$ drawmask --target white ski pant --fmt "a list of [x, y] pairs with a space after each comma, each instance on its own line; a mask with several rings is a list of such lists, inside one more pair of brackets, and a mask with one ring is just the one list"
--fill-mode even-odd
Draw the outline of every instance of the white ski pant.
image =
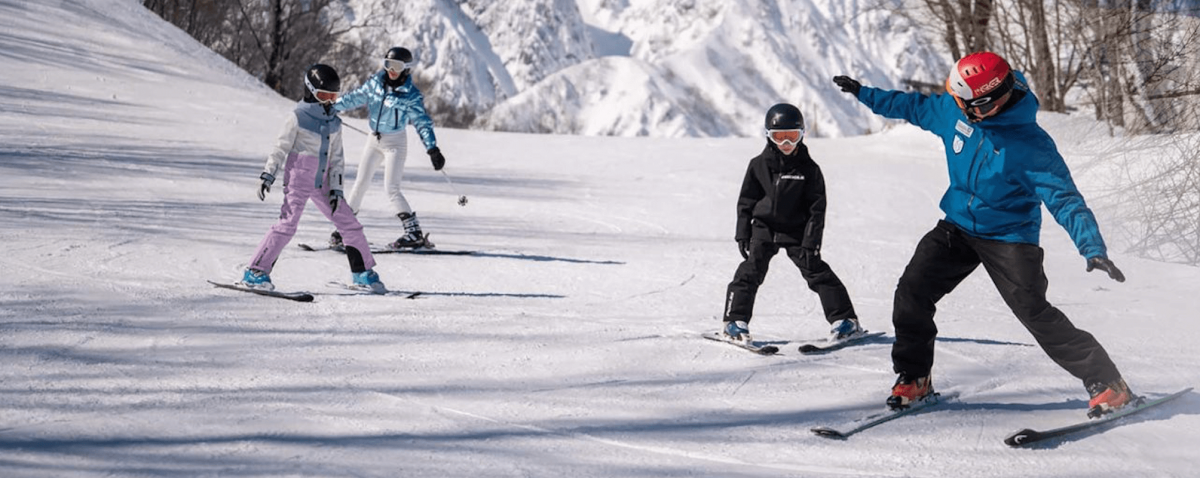
[[407, 135], [404, 130], [395, 133], [382, 135], [377, 139], [374, 134], [369, 136], [356, 172], [356, 178], [353, 186], [346, 198], [347, 202], [355, 212], [360, 211], [362, 201], [372, 181], [375, 172], [381, 163], [384, 165], [384, 181], [388, 198], [396, 214], [413, 212], [401, 189], [401, 184], [407, 151]]

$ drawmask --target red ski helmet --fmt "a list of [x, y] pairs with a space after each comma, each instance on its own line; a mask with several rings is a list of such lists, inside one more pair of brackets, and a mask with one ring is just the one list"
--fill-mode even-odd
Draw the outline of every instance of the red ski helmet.
[[1015, 77], [1008, 63], [997, 54], [985, 51], [968, 55], [959, 60], [952, 69], [946, 83], [947, 92], [951, 94], [964, 112], [978, 120], [995, 114], [1015, 85]]

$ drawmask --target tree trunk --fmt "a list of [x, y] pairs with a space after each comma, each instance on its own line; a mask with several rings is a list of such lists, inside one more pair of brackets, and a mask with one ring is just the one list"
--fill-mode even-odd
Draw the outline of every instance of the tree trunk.
[[1043, 0], [1024, 0], [1030, 16], [1030, 33], [1033, 49], [1030, 71], [1037, 95], [1041, 101], [1041, 107], [1049, 111], [1064, 112], [1065, 106], [1057, 88], [1057, 79], [1058, 63], [1051, 49], [1049, 41], [1048, 25]]
[[963, 17], [968, 28], [964, 31], [965, 41], [969, 53], [985, 51], [990, 49], [988, 37], [988, 28], [991, 19], [993, 7], [993, 0], [963, 0], [964, 9]]

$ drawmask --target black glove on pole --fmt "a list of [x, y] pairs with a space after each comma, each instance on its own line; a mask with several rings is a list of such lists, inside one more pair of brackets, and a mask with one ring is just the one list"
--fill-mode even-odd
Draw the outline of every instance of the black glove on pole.
[[331, 190], [329, 194], [329, 201], [331, 208], [331, 214], [336, 212], [338, 208], [340, 201], [338, 200], [342, 199], [343, 195], [341, 190]]
[[258, 197], [261, 201], [265, 201], [265, 197], [267, 193], [269, 193], [271, 185], [272, 185], [275, 179], [273, 175], [264, 172], [259, 176], [262, 182], [257, 193]]
[[1088, 259], [1087, 264], [1087, 271], [1090, 272], [1095, 269], [1098, 269], [1106, 272], [1110, 278], [1118, 282], [1125, 282], [1125, 277], [1122, 272], [1118, 269], [1112, 261], [1105, 257], [1093, 257]]
[[841, 75], [833, 77], [833, 82], [840, 87], [842, 92], [850, 93], [856, 97], [861, 89], [861, 83], [847, 76]]
[[435, 171], [440, 171], [444, 167], [445, 163], [445, 156], [441, 153], [439, 148], [435, 147], [427, 151], [427, 153], [431, 159], [432, 165]]

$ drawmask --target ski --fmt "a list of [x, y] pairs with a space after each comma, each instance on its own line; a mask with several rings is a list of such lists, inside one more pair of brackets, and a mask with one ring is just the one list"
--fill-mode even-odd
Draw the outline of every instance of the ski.
[[331, 281], [327, 285], [332, 288], [340, 289], [352, 292], [354, 293], [346, 295], [371, 295], [400, 296], [409, 299], [414, 299], [423, 294], [419, 291], [412, 292], [408, 291], [395, 291], [389, 290], [382, 292], [377, 292], [368, 287], [345, 283], [341, 282]]
[[1045, 430], [1024, 429], [1014, 433], [1004, 439], [1004, 443], [1012, 447], [1021, 447], [1049, 439], [1063, 436], [1107, 425], [1124, 418], [1169, 402], [1190, 392], [1194, 389], [1190, 387], [1183, 390], [1157, 398], [1137, 397], [1135, 402], [1111, 413], [1096, 418], [1057, 428]]
[[373, 249], [370, 251], [374, 254], [386, 254], [399, 253], [406, 254], [429, 255], [471, 255], [476, 253], [476, 251], [468, 250], [445, 250], [433, 248], [403, 248], [399, 249], [387, 248]]
[[818, 354], [831, 352], [849, 346], [861, 344], [871, 339], [883, 336], [885, 332], [869, 332], [863, 331], [863, 333], [856, 335], [837, 341], [820, 341], [803, 344], [799, 346], [799, 352], [803, 354]]
[[[378, 248], [372, 247], [371, 254], [399, 254], [397, 253], [424, 255], [469, 255], [476, 254], [478, 251], [468, 250], [445, 250], [425, 247], [421, 248], [403, 248], [399, 249], [389, 248]], [[301, 243], [296, 245], [302, 250], [311, 252], [330, 251], [345, 253], [344, 247], [316, 246]]]
[[937, 405], [957, 398], [959, 393], [953, 392], [943, 395], [936, 392], [904, 408], [895, 410], [887, 409], [868, 415], [847, 423], [837, 428], [821, 426], [811, 428], [812, 432], [819, 436], [834, 439], [845, 439], [850, 436], [898, 418], [914, 414], [928, 409]]
[[754, 342], [747, 343], [730, 340], [726, 335], [721, 332], [704, 332], [701, 337], [711, 340], [725, 343], [762, 355], [773, 355], [779, 352], [779, 347], [767, 344], [762, 344]]
[[265, 290], [248, 287], [235, 283], [220, 283], [209, 280], [208, 282], [216, 287], [252, 293], [264, 296], [280, 298], [301, 302], [311, 302], [315, 299], [312, 294], [305, 292], [280, 292], [272, 290]]

